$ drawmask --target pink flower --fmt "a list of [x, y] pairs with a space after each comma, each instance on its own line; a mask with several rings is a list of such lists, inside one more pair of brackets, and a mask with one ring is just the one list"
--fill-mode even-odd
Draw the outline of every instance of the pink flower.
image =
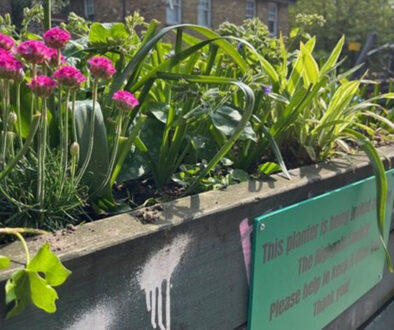
[[52, 48], [59, 49], [60, 49], [64, 48], [71, 38], [71, 36], [68, 32], [61, 29], [57, 27], [54, 27], [44, 33], [43, 38], [46, 44], [47, 45]]
[[[47, 54], [49, 59], [48, 60], [48, 64], [53, 67], [57, 67], [58, 65], [58, 52], [57, 50], [52, 48], [48, 48], [48, 50]], [[65, 59], [62, 53], [61, 55], [60, 64], [64, 64], [65, 63]]]
[[23, 42], [18, 46], [17, 51], [25, 60], [34, 64], [39, 64], [49, 59], [49, 54], [48, 47], [43, 43], [39, 41], [33, 40], [29, 40]]
[[23, 70], [23, 65], [20, 61], [16, 59], [10, 54], [4, 51], [0, 53], [0, 78], [5, 79], [22, 80], [24, 75]]
[[112, 98], [119, 109], [127, 111], [130, 110], [139, 105], [139, 101], [137, 100], [133, 94], [127, 91], [120, 90], [114, 93]]
[[93, 57], [88, 60], [88, 63], [90, 67], [90, 70], [94, 77], [99, 79], [100, 78], [107, 80], [109, 80], [116, 71], [112, 63], [109, 59], [102, 57]]
[[0, 48], [0, 56], [3, 55], [10, 56], [11, 54], [11, 52], [4, 50], [6, 49]]
[[29, 83], [27, 85], [32, 91], [33, 93], [39, 97], [43, 98], [47, 98], [52, 94], [53, 90], [57, 85], [57, 83], [49, 77], [44, 75], [39, 75]]
[[1, 34], [0, 32], [0, 48], [7, 50], [9, 50], [15, 45], [14, 40], [10, 37], [4, 34]]
[[75, 68], [72, 66], [63, 66], [55, 71], [53, 75], [53, 79], [54, 77], [58, 82], [60, 84], [67, 88], [74, 89], [80, 88], [81, 84], [86, 81], [86, 79], [79, 70]]

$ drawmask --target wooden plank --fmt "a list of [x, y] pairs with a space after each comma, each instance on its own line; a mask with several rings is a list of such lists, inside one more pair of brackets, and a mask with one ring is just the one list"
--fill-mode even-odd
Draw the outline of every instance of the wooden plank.
[[[66, 265], [73, 273], [69, 280], [59, 288], [58, 312], [50, 315], [31, 307], [21, 315], [8, 321], [0, 319], [0, 329], [63, 329], [67, 330], [102, 329], [152, 329], [151, 314], [148, 310], [144, 288], [160, 287], [163, 296], [160, 312], [153, 316], [153, 321], [166, 323], [166, 297], [170, 297], [171, 317], [171, 329], [193, 330], [208, 329], [222, 330], [234, 329], [243, 325], [247, 319], [248, 288], [239, 232], [239, 224], [245, 218], [252, 218], [263, 213], [297, 202], [369, 176], [372, 172], [364, 158], [351, 170], [346, 163], [323, 164], [292, 171], [294, 179], [290, 182], [277, 175], [264, 182], [250, 182], [231, 187], [223, 191], [210, 192], [186, 198], [165, 204], [159, 224], [143, 225], [131, 214], [123, 215], [82, 226], [75, 232], [62, 236], [47, 237], [59, 251]], [[394, 282], [385, 276], [377, 303], [369, 311], [375, 310], [393, 294]], [[16, 244], [1, 249], [0, 254], [12, 255], [14, 260], [23, 261], [23, 254]], [[4, 291], [0, 289], [0, 310], [4, 312]], [[170, 295], [166, 295], [167, 281], [161, 279], [170, 279]], [[29, 244], [36, 248], [42, 243], [40, 239]], [[1, 287], [9, 273], [5, 272], [1, 277]], [[389, 149], [387, 153], [394, 159], [394, 151]], [[390, 249], [394, 252], [393, 238], [390, 242]]]

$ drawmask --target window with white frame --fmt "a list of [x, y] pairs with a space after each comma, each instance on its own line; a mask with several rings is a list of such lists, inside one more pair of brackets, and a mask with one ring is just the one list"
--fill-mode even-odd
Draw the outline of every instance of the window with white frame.
[[181, 8], [181, 0], [167, 0], [166, 7], [166, 20], [167, 24], [177, 24], [181, 23], [182, 19]]
[[246, 0], [246, 18], [252, 18], [256, 17], [256, 1], [254, 0]]
[[272, 36], [277, 36], [278, 34], [278, 7], [276, 3], [268, 3], [268, 27], [269, 31]]
[[211, 24], [211, 0], [199, 0], [198, 5], [198, 24], [200, 25], [209, 27]]
[[90, 18], [94, 16], [94, 0], [85, 0], [84, 2], [85, 12], [85, 16], [88, 18]]

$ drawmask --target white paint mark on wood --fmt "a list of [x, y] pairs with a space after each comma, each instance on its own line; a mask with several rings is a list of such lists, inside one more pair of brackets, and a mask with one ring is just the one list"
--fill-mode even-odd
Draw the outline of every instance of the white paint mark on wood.
[[[158, 326], [160, 330], [170, 330], [171, 322], [171, 307], [170, 309], [171, 301], [170, 293], [171, 287], [171, 278], [173, 274], [188, 246], [191, 240], [189, 235], [184, 234], [177, 237], [168, 245], [150, 256], [139, 275], [138, 281], [141, 289], [145, 291], [146, 303], [147, 311], [151, 313], [151, 324], [155, 330]], [[162, 293], [162, 287], [165, 283], [165, 291]], [[164, 305], [163, 302], [163, 294], [164, 296]]]
[[99, 330], [108, 330], [116, 319], [116, 303], [112, 303], [111, 301], [104, 300], [99, 302], [96, 306], [84, 312], [80, 315], [74, 318], [70, 325], [65, 330], [92, 330], [90, 329]]

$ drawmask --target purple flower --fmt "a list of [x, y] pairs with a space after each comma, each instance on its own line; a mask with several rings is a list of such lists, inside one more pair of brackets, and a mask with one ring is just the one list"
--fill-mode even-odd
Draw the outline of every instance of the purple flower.
[[237, 49], [239, 53], [243, 53], [244, 48], [244, 44], [240, 42], [237, 44]]
[[272, 92], [272, 86], [270, 85], [266, 85], [263, 87], [264, 95], [268, 95], [269, 94]]

